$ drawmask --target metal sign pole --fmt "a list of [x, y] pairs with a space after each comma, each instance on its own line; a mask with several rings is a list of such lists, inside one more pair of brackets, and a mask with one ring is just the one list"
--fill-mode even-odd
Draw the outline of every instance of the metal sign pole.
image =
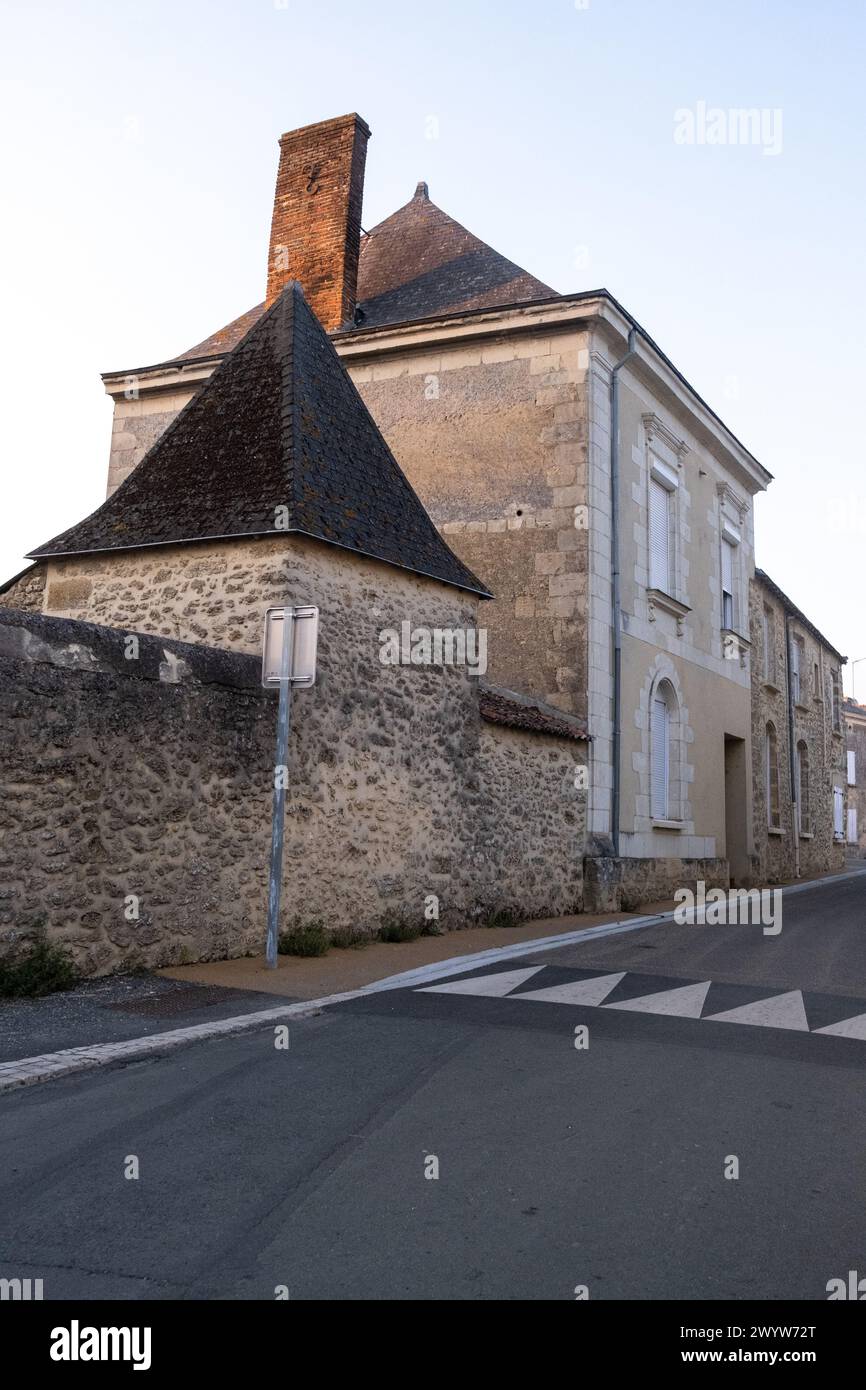
[[[274, 776], [272, 835], [269, 888], [266, 963], [268, 968], [276, 968], [284, 835], [284, 823], [288, 761], [288, 746], [292, 700], [291, 662], [293, 638], [294, 618], [285, 613], [283, 620], [282, 651]], [[287, 775], [281, 774], [284, 767]]]

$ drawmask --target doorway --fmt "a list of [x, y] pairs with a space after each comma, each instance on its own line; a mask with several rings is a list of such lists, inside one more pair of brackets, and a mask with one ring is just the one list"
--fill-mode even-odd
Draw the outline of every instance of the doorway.
[[724, 784], [726, 856], [729, 863], [731, 887], [748, 886], [750, 874], [748, 851], [748, 832], [747, 819], [749, 804], [746, 777], [746, 740], [725, 734], [724, 739]]

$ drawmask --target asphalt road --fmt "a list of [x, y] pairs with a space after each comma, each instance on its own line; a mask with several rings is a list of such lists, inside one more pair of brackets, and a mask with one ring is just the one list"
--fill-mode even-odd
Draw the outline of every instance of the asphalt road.
[[[289, 1050], [276, 1048], [273, 1028], [0, 1096], [0, 1277], [43, 1278], [45, 1298], [271, 1299], [282, 1285], [293, 1299], [572, 1299], [583, 1284], [592, 1299], [826, 1299], [826, 1281], [866, 1267], [866, 1037], [815, 1032], [866, 1013], [865, 876], [786, 897], [782, 933], [771, 939], [753, 927], [657, 927], [534, 955], [454, 978], [457, 988], [368, 995], [291, 1025]], [[543, 993], [564, 988], [597, 1002], [558, 1002]], [[587, 1027], [588, 1047], [575, 1048], [575, 1028]]]

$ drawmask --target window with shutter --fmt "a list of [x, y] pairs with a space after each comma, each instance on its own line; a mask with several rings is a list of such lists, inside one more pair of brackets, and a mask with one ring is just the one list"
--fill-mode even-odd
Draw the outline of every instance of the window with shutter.
[[843, 835], [844, 795], [842, 788], [834, 787], [834, 836], [840, 839]]
[[811, 833], [810, 787], [809, 780], [809, 763], [808, 750], [805, 742], [801, 740], [797, 743], [796, 758], [797, 786], [800, 824], [800, 830], [803, 835]]
[[763, 610], [764, 678], [768, 683], [775, 684], [776, 676], [775, 627], [774, 615], [771, 609], [765, 606]]
[[854, 750], [847, 750], [847, 780], [849, 786], [856, 786], [856, 754]]
[[657, 819], [670, 819], [671, 707], [667, 683], [663, 682], [657, 689], [653, 698], [651, 721], [651, 808], [652, 816]]
[[766, 791], [768, 827], [779, 830], [781, 824], [780, 813], [780, 795], [778, 757], [776, 729], [772, 723], [768, 723], [766, 729]]
[[858, 841], [857, 812], [856, 808], [849, 808], [848, 813], [848, 833], [847, 838], [849, 844], [857, 845]]
[[671, 492], [654, 478], [650, 478], [650, 516], [649, 520], [650, 566], [650, 586], [669, 593], [672, 587], [671, 578], [670, 522], [671, 508]]
[[791, 647], [791, 676], [792, 698], [795, 703], [799, 703], [801, 696], [802, 643], [799, 638], [794, 638]]
[[735, 621], [734, 604], [734, 548], [730, 541], [723, 538], [721, 547], [722, 555], [722, 625], [724, 629], [733, 630]]

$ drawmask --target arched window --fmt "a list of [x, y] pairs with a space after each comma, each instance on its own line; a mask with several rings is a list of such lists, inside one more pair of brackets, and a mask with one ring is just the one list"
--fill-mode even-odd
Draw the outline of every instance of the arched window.
[[675, 690], [668, 680], [661, 680], [652, 695], [651, 718], [651, 813], [654, 819], [665, 820], [678, 818], [674, 759], [677, 706]]
[[780, 804], [780, 793], [777, 736], [775, 726], [769, 721], [766, 727], [766, 794], [768, 826], [775, 829], [781, 828]]
[[797, 745], [797, 757], [796, 761], [798, 801], [799, 809], [800, 833], [805, 834], [811, 833], [810, 783], [809, 772], [809, 758], [807, 746], [804, 740], [800, 740]]

